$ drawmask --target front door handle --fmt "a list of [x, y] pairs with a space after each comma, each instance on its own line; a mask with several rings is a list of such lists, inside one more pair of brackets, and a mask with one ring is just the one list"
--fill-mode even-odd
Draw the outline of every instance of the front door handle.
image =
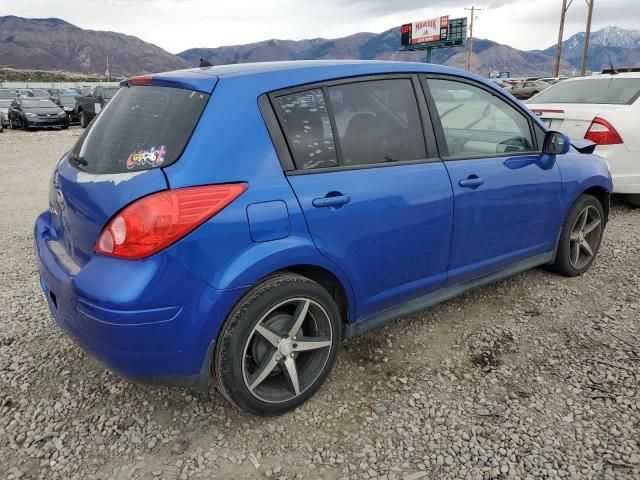
[[351, 197], [347, 195], [340, 195], [336, 196], [329, 196], [321, 198], [317, 198], [312, 201], [312, 205], [317, 208], [328, 207], [340, 207], [350, 202]]
[[464, 188], [470, 188], [474, 189], [484, 184], [484, 179], [479, 177], [476, 175], [471, 175], [466, 179], [464, 179], [459, 181], [459, 185]]

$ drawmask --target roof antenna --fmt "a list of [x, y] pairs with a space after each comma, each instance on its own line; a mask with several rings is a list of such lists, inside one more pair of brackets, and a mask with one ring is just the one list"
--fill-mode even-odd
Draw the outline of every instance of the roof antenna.
[[611, 71], [611, 75], [617, 75], [619, 73], [614, 67], [611, 58], [610, 54], [608, 54], [609, 61], [610, 63]]
[[215, 65], [208, 60], [201, 58], [200, 59], [199, 67], [203, 68], [204, 67], [212, 67]]

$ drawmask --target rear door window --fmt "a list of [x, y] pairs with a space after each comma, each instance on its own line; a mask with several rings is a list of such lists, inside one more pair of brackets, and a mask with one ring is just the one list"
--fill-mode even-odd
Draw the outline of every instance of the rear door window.
[[369, 81], [340, 85], [329, 88], [329, 96], [334, 117], [344, 166], [350, 166], [419, 160], [426, 158], [426, 152], [423, 131], [416, 99], [411, 80], [407, 79]]
[[118, 173], [130, 171], [137, 171], [166, 166], [174, 162], [179, 158], [188, 142], [209, 98], [208, 94], [197, 91], [166, 87], [148, 86], [131, 86], [120, 88], [113, 98], [82, 135], [70, 153], [69, 161], [81, 170], [93, 173]]
[[364, 81], [314, 89], [276, 97], [274, 103], [297, 169], [305, 170], [342, 166], [346, 167], [412, 161], [426, 159], [426, 151], [423, 130], [412, 81], [408, 79], [392, 79]]

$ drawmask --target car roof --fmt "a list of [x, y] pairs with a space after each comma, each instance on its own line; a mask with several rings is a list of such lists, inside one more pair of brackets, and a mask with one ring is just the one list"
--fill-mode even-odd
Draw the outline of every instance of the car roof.
[[581, 81], [594, 79], [605, 78], [640, 78], [640, 72], [622, 72], [615, 74], [599, 74], [590, 76], [569, 78], [563, 81]]
[[[369, 75], [396, 73], [410, 73], [417, 72], [446, 74], [473, 79], [488, 85], [495, 86], [487, 79], [459, 69], [438, 65], [414, 62], [359, 60], [307, 60], [303, 61], [285, 61], [232, 64], [173, 71], [153, 75], [154, 80], [182, 83], [185, 87], [211, 91], [218, 79], [223, 81], [229, 79], [246, 81], [255, 91], [271, 91], [306, 84], [341, 78]], [[207, 76], [210, 80], [206, 81]]]
[[222, 65], [204, 68], [199, 70], [219, 77], [242, 76], [287, 71], [291, 72], [312, 70], [321, 74], [329, 74], [337, 68], [344, 70], [351, 69], [356, 73], [363, 69], [373, 69], [382, 72], [413, 71], [433, 71], [442, 69], [455, 70], [448, 67], [442, 67], [437, 65], [414, 62], [363, 60], [303, 60], [301, 61], [285, 61], [263, 62]]

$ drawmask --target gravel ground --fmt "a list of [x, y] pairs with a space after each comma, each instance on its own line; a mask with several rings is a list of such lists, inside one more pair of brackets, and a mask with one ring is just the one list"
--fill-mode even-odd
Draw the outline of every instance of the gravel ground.
[[638, 382], [640, 373], [640, 212], [616, 200], [600, 255], [593, 269], [581, 278], [565, 279], [540, 270], [531, 271], [398, 321], [385, 328], [349, 341], [341, 352], [335, 372], [316, 398], [294, 412], [274, 420], [249, 417], [234, 410], [212, 388], [208, 398], [173, 389], [134, 385], [106, 371], [55, 327], [39, 288], [31, 236], [34, 217], [46, 207], [48, 182], [54, 163], [81, 132], [74, 127], [66, 132], [7, 132], [0, 134], [1, 202], [0, 259], [0, 478], [120, 479], [137, 478], [226, 478], [322, 479], [369, 478], [409, 480], [445, 478], [496, 479], [551, 478], [640, 478], [640, 406]]

